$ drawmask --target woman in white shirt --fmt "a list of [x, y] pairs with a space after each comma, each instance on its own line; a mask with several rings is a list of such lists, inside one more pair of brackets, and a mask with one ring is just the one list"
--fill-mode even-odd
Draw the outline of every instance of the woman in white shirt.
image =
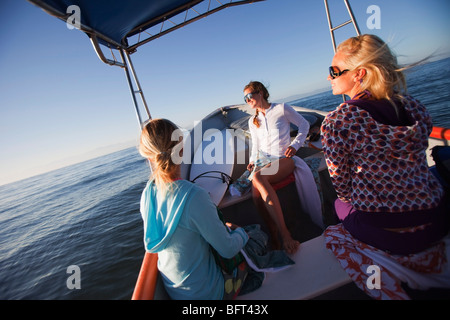
[[[309, 130], [309, 123], [289, 105], [268, 103], [269, 92], [261, 82], [251, 81], [244, 89], [244, 99], [249, 106], [256, 110], [256, 114], [249, 119], [249, 127], [252, 138], [252, 150], [248, 170], [252, 172], [256, 161], [262, 157], [272, 161], [260, 170], [256, 171], [252, 179], [252, 192], [255, 203], [269, 229], [274, 246], [280, 248], [278, 233], [281, 237], [283, 248], [289, 254], [295, 253], [299, 247], [299, 242], [293, 239], [285, 224], [283, 214], [277, 194], [271, 185], [283, 180], [294, 171], [296, 164], [293, 157], [305, 141]], [[290, 132], [290, 122], [298, 127], [298, 133], [291, 143]]]

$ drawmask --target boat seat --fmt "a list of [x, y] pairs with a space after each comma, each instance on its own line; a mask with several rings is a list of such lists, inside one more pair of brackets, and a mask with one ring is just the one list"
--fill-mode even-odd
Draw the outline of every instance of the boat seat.
[[281, 189], [294, 182], [295, 182], [295, 177], [293, 173], [290, 173], [286, 178], [279, 182], [271, 185], [275, 190], [277, 190]]
[[351, 282], [351, 279], [340, 265], [333, 253], [325, 247], [325, 240], [323, 235], [300, 244], [300, 248], [296, 254], [290, 257], [295, 261], [295, 264], [288, 268], [274, 273], [266, 273], [266, 277], [262, 286], [258, 289], [248, 294], [242, 296], [238, 296], [237, 300], [296, 300], [311, 299]]
[[[227, 191], [219, 205], [219, 208], [224, 208], [251, 198], [251, 193], [250, 188], [246, 193], [240, 196], [232, 196], [229, 191]], [[283, 180], [277, 183], [272, 185], [273, 187], [276, 191], [281, 189], [285, 187], [294, 182], [295, 182], [295, 177], [293, 173], [289, 175]]]

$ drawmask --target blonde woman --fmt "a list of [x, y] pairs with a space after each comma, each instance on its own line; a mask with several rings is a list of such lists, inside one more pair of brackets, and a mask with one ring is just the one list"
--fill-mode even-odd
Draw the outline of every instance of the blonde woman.
[[139, 149], [141, 155], [150, 161], [152, 169], [152, 176], [142, 193], [141, 202], [141, 213], [144, 223], [144, 242], [146, 251], [158, 253], [158, 268], [161, 273], [166, 290], [172, 299], [228, 299], [234, 297], [244, 281], [246, 270], [236, 268], [231, 280], [236, 279], [234, 283], [225, 285], [224, 275], [216, 262], [211, 250], [210, 245], [224, 258], [232, 258], [242, 249], [248, 240], [246, 233], [241, 227], [229, 232], [219, 218], [216, 207], [206, 191], [192, 183], [180, 178], [180, 166], [173, 161], [175, 153], [179, 153], [178, 140], [174, 141], [171, 138], [178, 135], [173, 133], [178, 129], [176, 125], [166, 119], [156, 119], [148, 122], [142, 130]]
[[372, 35], [362, 35], [345, 41], [339, 46], [332, 62], [328, 79], [331, 83], [333, 94], [338, 95], [345, 94], [351, 98], [327, 116], [322, 125], [322, 142], [327, 163], [331, 178], [338, 195], [335, 205], [336, 212], [346, 230], [356, 238], [375, 247], [392, 253], [405, 255], [422, 251], [430, 247], [447, 233], [448, 225], [445, 216], [443, 188], [429, 170], [425, 152], [428, 145], [428, 137], [432, 128], [431, 119], [425, 107], [418, 101], [407, 94], [405, 78], [395, 56], [386, 44], [379, 37]]

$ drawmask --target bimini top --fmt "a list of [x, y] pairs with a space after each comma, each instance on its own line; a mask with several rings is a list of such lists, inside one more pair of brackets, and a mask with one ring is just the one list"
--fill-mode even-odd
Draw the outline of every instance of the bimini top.
[[[225, 0], [138, 0], [27, 0], [43, 9], [48, 13], [57, 17], [64, 21], [73, 21], [78, 13], [79, 22], [78, 27], [91, 38], [96, 37], [101, 44], [118, 49], [123, 49], [130, 53], [136, 50], [138, 46], [215, 12], [227, 7], [254, 2], [263, 1], [263, 0], [241, 0], [231, 1], [227, 0], [227, 4], [222, 4]], [[153, 27], [158, 30], [154, 33], [148, 31]]]

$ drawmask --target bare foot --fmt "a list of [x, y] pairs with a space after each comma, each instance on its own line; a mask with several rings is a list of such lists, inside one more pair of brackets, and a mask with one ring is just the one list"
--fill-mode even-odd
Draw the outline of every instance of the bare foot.
[[287, 238], [289, 239], [283, 239], [283, 246], [285, 251], [289, 254], [293, 254], [297, 252], [299, 248], [300, 244], [299, 241], [295, 240], [291, 238]]

